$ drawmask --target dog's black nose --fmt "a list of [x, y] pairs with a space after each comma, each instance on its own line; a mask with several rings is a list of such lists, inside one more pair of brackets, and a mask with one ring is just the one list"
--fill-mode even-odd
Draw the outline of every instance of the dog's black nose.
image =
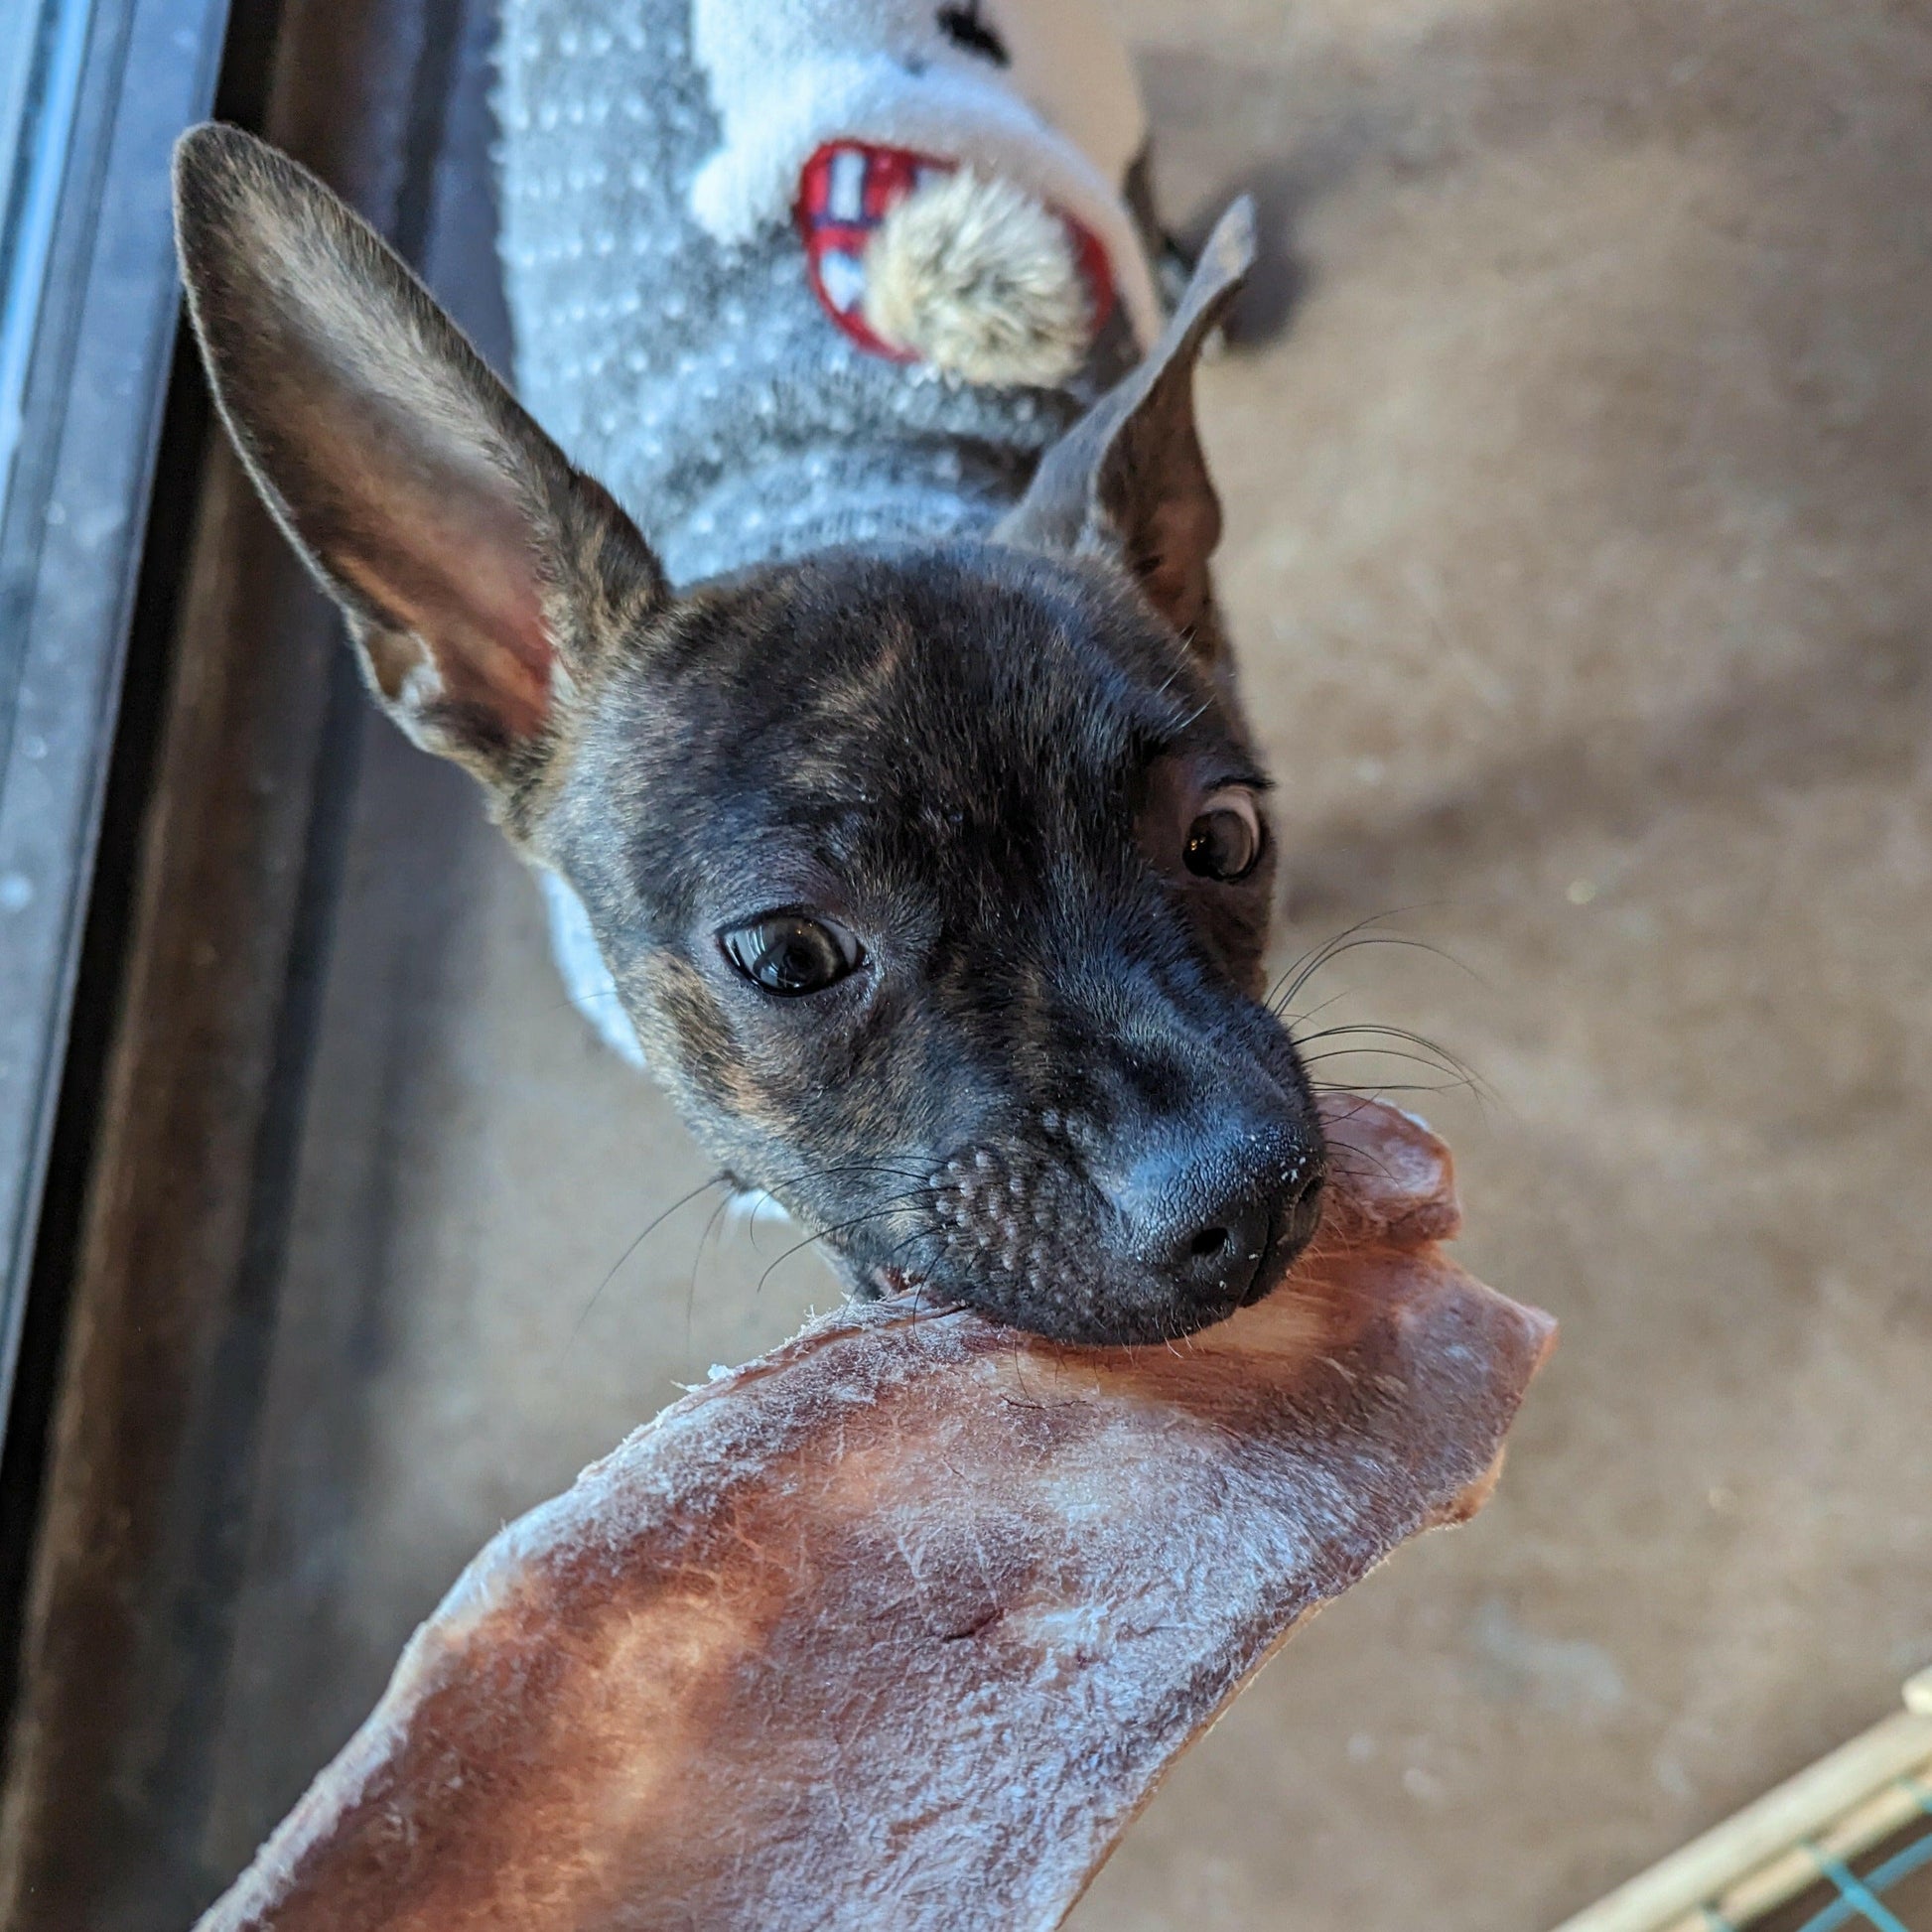
[[1311, 1237], [1318, 1211], [1321, 1162], [1307, 1138], [1292, 1129], [1243, 1127], [1206, 1141], [1190, 1135], [1144, 1154], [1117, 1201], [1135, 1257], [1170, 1281], [1177, 1303], [1212, 1317], [1265, 1294]]

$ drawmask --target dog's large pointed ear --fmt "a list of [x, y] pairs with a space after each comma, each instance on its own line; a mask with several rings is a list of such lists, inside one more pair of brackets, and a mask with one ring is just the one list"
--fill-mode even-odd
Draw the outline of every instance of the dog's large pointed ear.
[[415, 741], [466, 764], [498, 793], [510, 793], [539, 768], [573, 696], [596, 678], [603, 652], [668, 598], [662, 575], [639, 534], [602, 487], [572, 469], [397, 257], [331, 192], [286, 157], [238, 130], [208, 124], [182, 137], [175, 165], [177, 234], [191, 314], [219, 410], [256, 484], [311, 568], [346, 613], [372, 691]]
[[998, 538], [1026, 548], [1115, 557], [1131, 571], [1156, 609], [1185, 636], [1200, 632], [1212, 599], [1207, 565], [1221, 533], [1221, 509], [1199, 443], [1194, 414], [1193, 373], [1203, 343], [1226, 313], [1255, 258], [1253, 204], [1244, 196], [1224, 212], [1204, 248], [1182, 301], [1149, 356], [1092, 408], [1043, 458], [1024, 499], [998, 526]]

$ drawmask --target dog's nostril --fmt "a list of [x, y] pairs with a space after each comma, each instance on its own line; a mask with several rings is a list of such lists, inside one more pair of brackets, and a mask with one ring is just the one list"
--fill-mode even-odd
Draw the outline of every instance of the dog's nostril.
[[1323, 1186], [1324, 1174], [1320, 1164], [1311, 1163], [1306, 1169], [1291, 1178], [1282, 1198], [1282, 1206], [1288, 1214], [1294, 1215], [1312, 1208], [1317, 1200]]
[[1215, 1226], [1200, 1230], [1189, 1243], [1190, 1252], [1195, 1258], [1204, 1259], [1219, 1253], [1228, 1245], [1228, 1232], [1224, 1227]]

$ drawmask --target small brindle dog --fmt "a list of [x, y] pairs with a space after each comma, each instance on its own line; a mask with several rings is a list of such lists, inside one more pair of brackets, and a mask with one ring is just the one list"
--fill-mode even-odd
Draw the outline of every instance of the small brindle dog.
[[[177, 217], [193, 319], [221, 413], [263, 496], [346, 617], [370, 691], [416, 743], [469, 768], [515, 847], [573, 888], [651, 1068], [731, 1177], [767, 1190], [824, 1243], [855, 1292], [920, 1291], [1066, 1341], [1160, 1342], [1214, 1321], [1276, 1289], [1316, 1225], [1325, 1156], [1297, 1047], [1262, 994], [1275, 851], [1208, 574], [1221, 516], [1195, 430], [1191, 375], [1252, 255], [1246, 208], [1223, 217], [1158, 341], [1120, 356], [1117, 379], [983, 390], [848, 345], [800, 293], [797, 327], [822, 328], [847, 380], [876, 385], [878, 433], [848, 411], [839, 424], [869, 462], [915, 421], [923, 477], [959, 475], [958, 515], [880, 517], [876, 536], [798, 546], [745, 535], [751, 555], [691, 582], [616, 455], [597, 463], [641, 521], [561, 453], [392, 252], [329, 191], [278, 153], [234, 130], [207, 126], [182, 141]], [[574, 453], [627, 447], [627, 404], [562, 431]], [[947, 432], [943, 411], [983, 395], [1026, 433]], [[711, 266], [744, 260], [678, 210], [680, 243]], [[710, 488], [738, 487], [731, 449], [708, 451]], [[795, 227], [757, 242], [782, 270]], [[811, 460], [798, 402], [785, 449]], [[714, 343], [759, 319], [710, 318]], [[759, 414], [785, 431], [788, 390]]]

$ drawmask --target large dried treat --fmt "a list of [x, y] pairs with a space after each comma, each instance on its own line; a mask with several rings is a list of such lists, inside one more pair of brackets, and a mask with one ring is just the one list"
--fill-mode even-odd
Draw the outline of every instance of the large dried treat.
[[589, 1932], [590, 1928], [1025, 1929], [1057, 1925], [1165, 1770], [1306, 1614], [1352, 1584], [1413, 1532], [1468, 1515], [1486, 1493], [1507, 1425], [1551, 1339], [1552, 1323], [1475, 1284], [1437, 1249], [1457, 1223], [1448, 1153], [1424, 1128], [1378, 1103], [1340, 1098], [1324, 1108], [1333, 1175], [1323, 1233], [1287, 1287], [1259, 1306], [1173, 1348], [1071, 1349], [903, 1300], [849, 1311], [688, 1397], [487, 1546], [407, 1649], [386, 1698], [203, 1926], [302, 1932]]

